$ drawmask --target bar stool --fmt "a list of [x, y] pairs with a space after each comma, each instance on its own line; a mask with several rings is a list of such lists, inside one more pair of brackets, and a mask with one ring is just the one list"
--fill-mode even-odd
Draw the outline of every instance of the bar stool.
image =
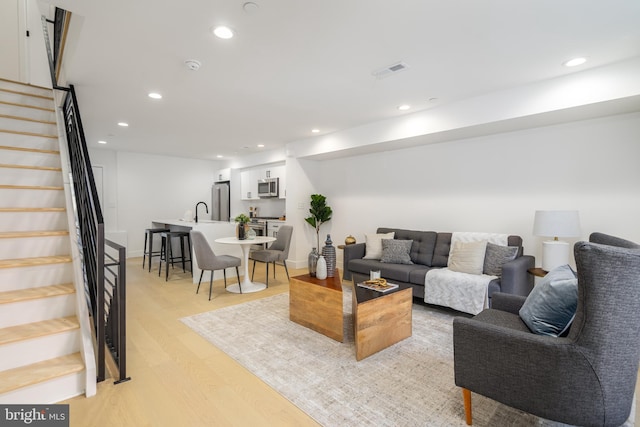
[[[165, 280], [168, 281], [169, 271], [169, 264], [173, 266], [175, 260], [179, 260], [182, 264], [183, 272], [186, 272], [186, 263], [190, 263], [190, 268], [192, 271], [192, 263], [191, 242], [190, 233], [182, 231], [169, 231], [161, 233], [161, 256], [158, 275], [160, 276], [162, 267], [162, 262], [164, 261], [166, 265], [165, 270]], [[173, 238], [179, 238], [181, 251], [179, 256], [174, 256], [171, 242]], [[185, 238], [188, 250], [185, 252]], [[188, 252], [188, 258], [184, 257]]]
[[[155, 234], [164, 232], [168, 232], [171, 230], [167, 228], [149, 228], [145, 230], [145, 239], [143, 255], [143, 269], [145, 266], [145, 260], [148, 255], [149, 263], [148, 270], [150, 273], [152, 261], [152, 257], [157, 256], [161, 256], [161, 251], [153, 252], [153, 238]], [[147, 241], [150, 244], [147, 251]]]

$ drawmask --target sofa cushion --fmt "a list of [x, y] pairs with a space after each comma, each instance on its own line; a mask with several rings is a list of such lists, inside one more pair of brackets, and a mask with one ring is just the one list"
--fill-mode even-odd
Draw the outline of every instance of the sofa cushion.
[[483, 241], [471, 242], [464, 242], [456, 241], [451, 248], [451, 252], [448, 261], [448, 266], [449, 270], [457, 272], [478, 275], [482, 274], [487, 243], [484, 239]]
[[487, 244], [484, 262], [483, 271], [484, 274], [501, 277], [502, 273], [502, 267], [506, 262], [514, 260], [518, 253], [518, 247], [496, 245], [489, 242]]
[[554, 336], [560, 336], [566, 331], [575, 317], [578, 295], [578, 285], [576, 275], [569, 265], [563, 265], [552, 270], [535, 286], [523, 304], [519, 312], [521, 318], [531, 331], [538, 334]]
[[428, 266], [432, 266], [432, 260], [436, 241], [437, 233], [430, 231], [418, 231], [401, 229], [385, 228], [378, 228], [377, 232], [380, 233], [395, 232], [395, 239], [402, 240], [413, 240], [410, 254], [411, 260], [414, 264], [420, 264]]
[[412, 240], [383, 239], [382, 242], [382, 254], [380, 261], [384, 263], [413, 264], [410, 256], [410, 252], [413, 242]]
[[447, 267], [448, 263], [448, 257], [449, 257], [452, 233], [437, 233], [437, 238], [435, 247], [434, 251], [433, 260], [431, 265], [434, 267]]
[[394, 232], [387, 232], [389, 233], [367, 234], [365, 235], [366, 243], [366, 247], [364, 259], [374, 259], [379, 260], [382, 255], [382, 245], [381, 241], [384, 239], [394, 239]]

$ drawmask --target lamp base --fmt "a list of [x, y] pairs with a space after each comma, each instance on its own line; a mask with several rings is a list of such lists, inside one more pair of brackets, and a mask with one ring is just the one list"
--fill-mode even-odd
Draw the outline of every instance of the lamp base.
[[569, 245], [567, 242], [557, 241], [543, 241], [543, 246], [542, 269], [549, 272], [555, 268], [569, 263]]

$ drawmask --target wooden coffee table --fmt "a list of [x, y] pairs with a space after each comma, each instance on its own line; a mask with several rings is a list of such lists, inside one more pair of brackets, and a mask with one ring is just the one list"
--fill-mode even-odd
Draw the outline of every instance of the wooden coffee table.
[[400, 285], [397, 289], [384, 293], [360, 287], [354, 284], [352, 303], [354, 324], [354, 334], [356, 346], [356, 359], [359, 361], [388, 347], [412, 335], [412, 289], [410, 285]]
[[308, 274], [290, 277], [290, 320], [327, 336], [339, 342], [343, 342], [343, 296], [341, 279], [337, 269], [334, 276], [321, 280]]

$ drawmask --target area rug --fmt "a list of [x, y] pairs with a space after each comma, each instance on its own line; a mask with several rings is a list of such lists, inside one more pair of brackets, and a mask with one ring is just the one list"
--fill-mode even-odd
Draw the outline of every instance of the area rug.
[[[351, 288], [344, 287], [345, 330], [345, 343], [340, 343], [289, 320], [288, 293], [282, 294], [181, 319], [184, 323], [273, 388], [322, 425], [327, 427], [360, 426], [465, 426], [463, 402], [460, 389], [454, 385], [452, 329], [453, 314], [434, 308], [413, 304], [413, 336], [361, 361], [356, 362], [351, 313]], [[513, 409], [473, 393], [473, 420], [475, 426], [562, 426]]]

